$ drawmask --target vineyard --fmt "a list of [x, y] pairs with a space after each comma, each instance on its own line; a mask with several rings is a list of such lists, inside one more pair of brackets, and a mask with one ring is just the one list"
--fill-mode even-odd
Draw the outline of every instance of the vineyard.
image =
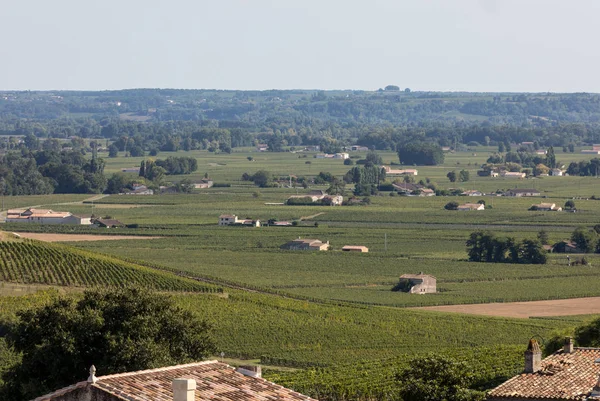
[[[360, 361], [328, 367], [313, 367], [294, 372], [267, 372], [266, 378], [284, 386], [317, 399], [337, 400], [346, 399], [358, 400], [389, 399], [398, 399], [397, 393], [398, 387], [394, 375], [407, 365], [410, 360], [416, 354], [406, 354], [398, 357], [373, 361]], [[440, 354], [468, 363], [473, 368], [476, 389], [483, 390], [491, 388], [518, 373], [522, 370], [523, 360], [522, 356], [523, 346], [498, 346], [496, 347], [484, 347], [444, 350]]]
[[217, 292], [219, 288], [178, 277], [170, 273], [158, 271], [145, 267], [122, 261], [113, 257], [97, 255], [90, 252], [59, 245], [51, 245], [35, 241], [28, 241], [16, 242], [0, 242], [0, 281], [30, 284], [35, 283], [65, 286], [75, 286], [82, 287], [138, 285], [164, 291]]

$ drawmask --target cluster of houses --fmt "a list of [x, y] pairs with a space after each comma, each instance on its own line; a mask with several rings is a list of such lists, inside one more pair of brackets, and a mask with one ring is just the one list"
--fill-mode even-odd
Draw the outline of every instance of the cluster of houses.
[[124, 227], [125, 225], [117, 220], [111, 219], [100, 219], [89, 216], [81, 216], [75, 215], [69, 212], [55, 211], [48, 209], [43, 209], [30, 208], [26, 209], [11, 209], [7, 211], [5, 223], [29, 223], [51, 225], [79, 225], [94, 226], [106, 228]]
[[[290, 250], [325, 251], [329, 250], [330, 246], [329, 241], [324, 242], [318, 239], [308, 239], [299, 237], [299, 238], [292, 240], [281, 246], [281, 249]], [[369, 251], [368, 247], [364, 246], [354, 245], [347, 245], [342, 247], [342, 252], [349, 252], [368, 253]]]
[[343, 203], [343, 196], [339, 195], [328, 195], [325, 191], [321, 190], [313, 190], [308, 193], [300, 195], [293, 195], [288, 198], [287, 204], [293, 204], [295, 200], [304, 201], [307, 203], [318, 203], [322, 205], [333, 206], [341, 206]]
[[[480, 176], [488, 176], [494, 178], [498, 177], [509, 178], [523, 179], [527, 177], [527, 174], [524, 172], [513, 172], [505, 170], [481, 170], [476, 173]], [[540, 174], [540, 176], [564, 176], [564, 170], [557, 168], [553, 168], [548, 170], [548, 174]]]

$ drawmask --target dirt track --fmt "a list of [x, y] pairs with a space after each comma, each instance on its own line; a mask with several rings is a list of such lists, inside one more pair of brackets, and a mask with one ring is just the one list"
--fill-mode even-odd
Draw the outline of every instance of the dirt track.
[[32, 239], [49, 242], [65, 242], [88, 241], [116, 240], [133, 239], [140, 240], [161, 238], [162, 237], [150, 236], [138, 236], [116, 235], [102, 235], [68, 234], [57, 234], [35, 233], [14, 233], [19, 235], [22, 238]]
[[587, 298], [582, 298], [558, 300], [523, 302], [482, 304], [459, 305], [454, 305], [412, 308], [414, 309], [482, 315], [523, 318], [547, 316], [560, 316], [590, 314], [600, 314], [600, 297], [591, 297]]

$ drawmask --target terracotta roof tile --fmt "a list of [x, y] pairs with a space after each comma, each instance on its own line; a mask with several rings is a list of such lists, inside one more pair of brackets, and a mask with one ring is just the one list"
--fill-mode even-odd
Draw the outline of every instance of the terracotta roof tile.
[[[260, 378], [250, 377], [237, 372], [229, 365], [215, 361], [201, 362], [156, 369], [97, 377], [97, 382], [90, 385], [101, 391], [127, 401], [173, 401], [172, 381], [177, 378], [195, 379], [197, 384], [195, 395], [195, 400], [228, 401], [314, 401], [309, 397], [298, 393]], [[55, 397], [87, 383], [83, 382], [37, 399], [34, 401], [50, 401]]]
[[575, 348], [573, 353], [564, 353], [562, 349], [542, 360], [542, 369], [536, 373], [521, 374], [512, 378], [489, 392], [488, 399], [536, 399], [559, 400], [583, 400], [587, 398], [598, 381], [600, 373], [600, 365], [593, 362], [600, 357], [600, 348]]

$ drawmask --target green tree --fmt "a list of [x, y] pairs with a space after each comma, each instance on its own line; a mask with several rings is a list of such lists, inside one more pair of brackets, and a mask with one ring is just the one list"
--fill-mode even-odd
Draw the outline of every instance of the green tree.
[[453, 201], [452, 201], [448, 203], [443, 207], [447, 210], [457, 210], [459, 205], [457, 202]]
[[366, 156], [366, 160], [374, 165], [378, 166], [383, 164], [383, 160], [382, 160], [381, 156], [374, 151], [369, 151]]
[[584, 227], [579, 227], [573, 232], [571, 236], [571, 240], [576, 243], [578, 248], [583, 252], [587, 253], [592, 251], [595, 247], [596, 240], [595, 236], [591, 231]]
[[564, 206], [566, 210], [567, 209], [575, 209], [575, 202], [573, 200], [570, 200], [566, 201]]
[[446, 175], [450, 182], [454, 182], [453, 183], [457, 181], [457, 175], [456, 171], [451, 171], [446, 174], [448, 175]]
[[111, 144], [108, 148], [110, 158], [114, 158], [118, 156], [118, 152], [119, 150], [117, 146], [113, 144]]
[[106, 188], [105, 193], [110, 194], [117, 194], [121, 192], [123, 188], [124, 188], [128, 185], [130, 181], [126, 175], [122, 173], [115, 173], [108, 179]]
[[549, 167], [549, 168], [553, 168], [557, 167], [557, 163], [555, 154], [554, 150], [552, 146], [550, 146], [547, 151], [546, 156], [546, 161], [545, 165]]
[[468, 388], [474, 381], [473, 369], [467, 364], [444, 356], [430, 355], [425, 357], [418, 357], [409, 362], [409, 367], [397, 374], [396, 378], [400, 383], [400, 397], [405, 401], [479, 401], [484, 399], [485, 394]]
[[459, 173], [459, 181], [461, 182], [465, 182], [469, 181], [470, 177], [469, 171], [462, 169]]
[[268, 186], [271, 181], [272, 177], [271, 173], [265, 170], [259, 170], [252, 176], [255, 185], [260, 187], [263, 188]]
[[210, 334], [210, 326], [198, 317], [176, 305], [170, 297], [137, 288], [86, 291], [81, 299], [70, 297], [59, 298], [44, 306], [18, 313], [19, 321], [10, 329], [8, 340], [11, 346], [22, 355], [22, 361], [4, 374], [6, 393], [3, 400], [18, 400], [29, 399], [84, 379], [88, 368], [93, 364], [99, 367], [103, 375], [165, 366], [199, 360], [215, 349]]
[[549, 238], [548, 233], [544, 230], [540, 230], [537, 235], [537, 237], [539, 241], [542, 245], [548, 245], [549, 243]]
[[504, 153], [506, 150], [505, 146], [503, 142], [500, 142], [498, 145], [498, 153]]
[[335, 178], [334, 178], [330, 186], [326, 191], [329, 195], [340, 195], [344, 196], [345, 195], [345, 191], [346, 183], [342, 180]]
[[403, 145], [398, 145], [398, 155], [401, 162], [407, 165], [438, 165], [444, 163], [444, 154], [441, 147], [437, 144], [425, 142], [410, 142]]
[[519, 252], [518, 261], [519, 263], [534, 264], [545, 264], [547, 261], [547, 252], [543, 248], [541, 243], [533, 240], [526, 239], [521, 242], [519, 246]]
[[576, 328], [574, 338], [577, 344], [582, 347], [600, 347], [600, 319], [596, 319], [589, 323], [590, 324], [585, 324]]

